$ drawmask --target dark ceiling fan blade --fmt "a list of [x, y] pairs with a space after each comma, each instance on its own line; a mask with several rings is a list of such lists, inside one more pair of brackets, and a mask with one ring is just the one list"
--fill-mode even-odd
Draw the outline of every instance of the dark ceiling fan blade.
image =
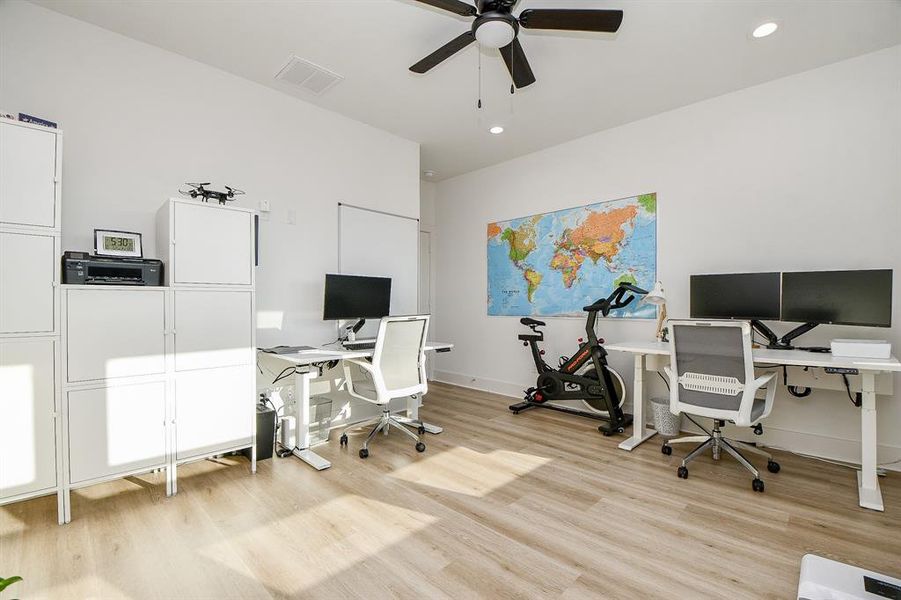
[[415, 0], [421, 3], [426, 4], [441, 9], [449, 11], [462, 16], [477, 16], [477, 10], [475, 6], [466, 3], [459, 0]]
[[518, 38], [514, 38], [513, 42], [506, 46], [500, 48], [500, 52], [509, 71], [516, 87], [521, 88], [528, 86], [535, 82], [536, 80]]
[[449, 42], [437, 50], [410, 67], [410, 70], [417, 73], [424, 73], [431, 69], [448, 58], [466, 47], [476, 41], [472, 31], [468, 31]]
[[519, 22], [522, 27], [529, 29], [540, 29], [603, 32], [616, 32], [620, 26], [623, 19], [623, 10], [592, 10], [570, 9], [526, 9], [519, 17]]

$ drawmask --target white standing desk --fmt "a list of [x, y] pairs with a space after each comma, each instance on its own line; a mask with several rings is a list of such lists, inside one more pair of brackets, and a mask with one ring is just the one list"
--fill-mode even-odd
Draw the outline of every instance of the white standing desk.
[[[269, 355], [299, 367], [306, 367], [307, 370], [297, 370], [294, 375], [295, 387], [296, 422], [296, 446], [293, 450], [293, 454], [317, 470], [322, 470], [330, 467], [331, 463], [311, 450], [311, 384], [319, 375], [319, 366], [334, 361], [372, 357], [373, 349], [354, 350], [318, 348], [293, 354]], [[406, 413], [407, 419], [418, 420], [419, 405], [420, 397], [408, 397]], [[425, 351], [448, 352], [455, 346], [450, 343], [434, 342], [426, 342]], [[423, 426], [427, 433], [437, 434], [443, 431], [441, 427], [423, 422]]]
[[[815, 353], [797, 350], [779, 350], [755, 348], [753, 354], [755, 364], [787, 366], [853, 368], [859, 371], [861, 378], [861, 468], [858, 474], [859, 503], [862, 507], [880, 511], [884, 509], [877, 473], [877, 417], [875, 376], [881, 373], [901, 372], [901, 364], [895, 356], [885, 360], [838, 357], [828, 353]], [[626, 352], [634, 355], [633, 412], [633, 432], [631, 437], [620, 444], [619, 448], [630, 451], [656, 434], [654, 430], [646, 426], [644, 382], [644, 374], [648, 367], [648, 357], [656, 357], [660, 362], [658, 368], [669, 362], [670, 348], [669, 343], [653, 341], [626, 341], [604, 344], [607, 350]]]

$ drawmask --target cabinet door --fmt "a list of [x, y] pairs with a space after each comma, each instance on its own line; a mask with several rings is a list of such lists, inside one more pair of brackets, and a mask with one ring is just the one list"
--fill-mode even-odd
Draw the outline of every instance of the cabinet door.
[[25, 341], [12, 341], [0, 342], [0, 498], [8, 497], [53, 488], [56, 484], [56, 457], [54, 401], [54, 340], [33, 339]]
[[175, 368], [179, 371], [195, 369], [252, 364], [254, 356], [251, 346], [253, 321], [252, 308], [252, 291], [210, 291], [180, 290], [175, 292]]
[[247, 212], [225, 209], [210, 205], [175, 202], [174, 206], [174, 270], [173, 281], [177, 284], [217, 284], [248, 285], [252, 284], [253, 252], [252, 215]]
[[69, 469], [71, 482], [76, 483], [165, 464], [165, 381], [68, 392]]
[[54, 280], [55, 271], [59, 268], [55, 253], [55, 239], [51, 236], [10, 233], [0, 233], [0, 333], [52, 333], [55, 329], [55, 303]]
[[51, 227], [55, 225], [56, 134], [9, 123], [0, 123], [0, 222], [5, 223]]
[[252, 365], [182, 372], [176, 375], [176, 458], [180, 460], [231, 448], [250, 445], [255, 424], [255, 395], [254, 374]]
[[161, 374], [165, 372], [164, 291], [160, 289], [117, 290], [99, 288], [67, 290], [66, 323], [67, 342], [66, 355], [69, 382], [87, 381], [130, 376]]

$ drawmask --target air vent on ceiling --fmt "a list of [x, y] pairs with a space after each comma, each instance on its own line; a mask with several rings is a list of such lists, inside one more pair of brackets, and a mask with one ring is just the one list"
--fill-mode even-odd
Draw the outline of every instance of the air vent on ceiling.
[[315, 95], [320, 95], [341, 81], [343, 77], [327, 69], [293, 55], [284, 67], [276, 74], [276, 79], [284, 81], [300, 87], [305, 90]]

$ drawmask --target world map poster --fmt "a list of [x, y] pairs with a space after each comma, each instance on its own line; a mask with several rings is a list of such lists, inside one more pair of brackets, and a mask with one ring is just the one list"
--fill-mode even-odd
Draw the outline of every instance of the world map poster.
[[[581, 316], [583, 307], [609, 295], [620, 282], [629, 282], [650, 291], [656, 281], [657, 217], [656, 194], [653, 193], [489, 224], [487, 235], [488, 314], [498, 316]], [[656, 318], [656, 306], [634, 301], [628, 307], [611, 313], [610, 317]]]

